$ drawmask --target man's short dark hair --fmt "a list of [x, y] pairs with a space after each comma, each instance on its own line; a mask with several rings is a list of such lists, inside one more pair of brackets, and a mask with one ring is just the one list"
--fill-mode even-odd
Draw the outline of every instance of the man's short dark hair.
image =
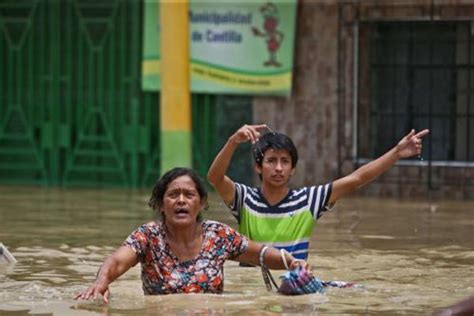
[[256, 165], [262, 166], [263, 159], [265, 152], [269, 149], [282, 149], [287, 150], [291, 157], [292, 168], [295, 168], [298, 160], [298, 155], [297, 150], [291, 138], [284, 134], [276, 132], [270, 132], [263, 134], [259, 139], [253, 146], [253, 155]]

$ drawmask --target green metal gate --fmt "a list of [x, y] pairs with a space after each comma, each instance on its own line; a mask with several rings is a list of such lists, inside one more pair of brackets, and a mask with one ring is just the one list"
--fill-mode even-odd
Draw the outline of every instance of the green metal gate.
[[0, 55], [2, 65], [0, 91], [1, 104], [0, 121], [0, 177], [2, 182], [36, 183], [54, 185], [101, 185], [138, 186], [141, 179], [138, 166], [152, 156], [151, 148], [157, 148], [149, 131], [157, 128], [157, 102], [142, 102], [145, 97], [139, 90], [139, 76], [141, 20], [141, 3], [137, 1], [71, 1], [44, 0], [40, 1], [1, 1], [0, 6], [0, 24], [1, 28]]
[[[149, 186], [159, 176], [159, 93], [143, 93], [140, 89], [140, 72], [142, 41], [142, 1], [122, 0], [1, 0], [0, 8], [0, 183], [36, 184], [54, 186], [113, 186], [134, 187]], [[227, 137], [229, 133], [218, 135], [218, 111], [225, 111], [225, 107], [217, 107], [216, 96], [193, 95], [193, 144], [194, 166], [203, 177], [219, 147], [218, 139]], [[249, 113], [250, 98], [242, 111]]]

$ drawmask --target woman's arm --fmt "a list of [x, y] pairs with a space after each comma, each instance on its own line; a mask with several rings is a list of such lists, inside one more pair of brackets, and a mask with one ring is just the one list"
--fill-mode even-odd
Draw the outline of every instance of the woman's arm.
[[108, 304], [110, 291], [109, 293], [108, 285], [121, 275], [127, 271], [138, 262], [137, 256], [131, 248], [123, 246], [118, 249], [109, 257], [106, 260], [100, 268], [95, 282], [85, 290], [77, 294], [74, 298], [76, 299], [87, 300], [91, 298], [96, 299], [99, 294], [103, 296], [103, 301]]
[[[248, 246], [247, 251], [242, 254], [236, 258], [237, 261], [249, 264], [256, 265], [260, 266], [260, 259], [261, 251], [264, 246], [258, 243], [248, 240]], [[272, 247], [268, 247], [264, 253], [262, 258], [264, 265], [270, 269], [286, 269], [280, 250]], [[296, 259], [289, 253], [285, 251], [284, 255], [283, 255], [289, 268], [293, 269], [300, 265], [304, 266], [305, 268], [309, 270], [309, 265], [304, 260]]]

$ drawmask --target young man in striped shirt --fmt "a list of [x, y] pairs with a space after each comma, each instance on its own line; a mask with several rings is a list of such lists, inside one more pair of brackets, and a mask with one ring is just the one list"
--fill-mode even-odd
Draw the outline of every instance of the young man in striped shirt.
[[[264, 125], [244, 125], [231, 136], [216, 157], [208, 172], [208, 179], [229, 207], [239, 223], [239, 231], [252, 240], [286, 250], [296, 258], [306, 260], [308, 255], [309, 242], [315, 223], [339, 198], [360, 187], [372, 181], [388, 169], [400, 159], [419, 155], [422, 147], [421, 138], [430, 132], [426, 129], [416, 134], [414, 130], [400, 140], [398, 144], [382, 156], [356, 170], [349, 175], [323, 185], [318, 185], [294, 189], [289, 189], [289, 181], [295, 170], [298, 158], [298, 153], [291, 139], [284, 134], [273, 132], [262, 133], [269, 128]], [[238, 145], [248, 141], [252, 142], [255, 165], [255, 169], [261, 180], [261, 187], [252, 187], [239, 183], [233, 182], [226, 174], [233, 154]]]

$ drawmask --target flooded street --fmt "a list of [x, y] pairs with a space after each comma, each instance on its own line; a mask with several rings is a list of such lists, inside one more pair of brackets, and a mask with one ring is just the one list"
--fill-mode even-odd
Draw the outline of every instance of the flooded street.
[[[361, 284], [363, 288], [341, 289], [330, 288], [323, 294], [287, 297], [266, 291], [259, 269], [239, 267], [236, 262], [227, 262], [225, 270], [225, 291], [223, 295], [178, 295], [143, 297], [138, 265], [111, 285], [111, 302], [107, 307], [98, 301], [80, 302], [72, 300], [73, 295], [91, 283], [101, 262], [139, 225], [152, 219], [154, 213], [147, 207], [149, 191], [57, 189], [45, 189], [26, 187], [0, 187], [0, 242], [9, 248], [19, 262], [11, 269], [0, 266], [0, 315], [100, 315], [125, 315], [186, 314], [266, 315], [290, 313], [317, 314], [428, 314], [437, 308], [449, 305], [474, 293], [474, 202], [440, 201], [405, 201], [357, 198], [341, 200], [334, 211], [323, 216], [318, 222], [311, 241], [309, 262], [319, 279], [352, 281]], [[204, 212], [204, 217], [224, 222], [236, 228], [237, 224], [215, 194], [211, 195], [210, 208]]]

